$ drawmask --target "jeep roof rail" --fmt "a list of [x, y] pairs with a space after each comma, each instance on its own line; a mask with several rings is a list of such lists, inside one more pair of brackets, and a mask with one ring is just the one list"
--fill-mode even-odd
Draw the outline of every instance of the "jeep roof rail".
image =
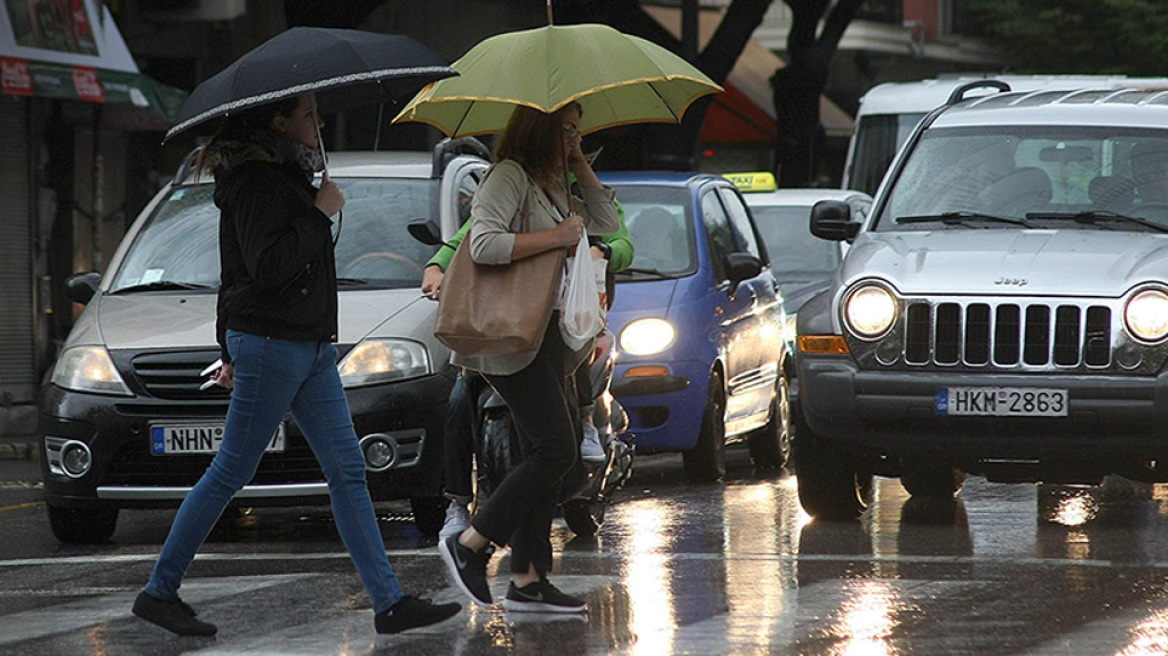
[[171, 182], [171, 186], [176, 186], [181, 185], [186, 178], [191, 172], [197, 161], [198, 157], [205, 146], [197, 146], [189, 152], [176, 172]]
[[995, 88], [1002, 92], [1007, 92], [1011, 90], [1010, 84], [999, 80], [991, 79], [987, 79], [968, 83], [957, 87], [951, 94], [945, 104], [947, 106], [952, 105], [965, 99], [965, 93], [972, 90], [980, 88]]
[[433, 153], [431, 177], [440, 178], [448, 161], [459, 154], [470, 153], [479, 156], [489, 161], [491, 157], [490, 151], [481, 141], [474, 137], [463, 137], [458, 139], [444, 138], [434, 147]]

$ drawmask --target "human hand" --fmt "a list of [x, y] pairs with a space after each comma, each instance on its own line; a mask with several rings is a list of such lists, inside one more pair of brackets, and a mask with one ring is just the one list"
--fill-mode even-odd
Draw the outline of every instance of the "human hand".
[[326, 172], [322, 179], [322, 183], [317, 193], [314, 206], [327, 216], [331, 217], [342, 210], [346, 202], [343, 194], [335, 183], [330, 181]]
[[573, 247], [577, 245], [581, 237], [584, 233], [584, 227], [583, 218], [579, 215], [575, 214], [571, 214], [564, 219], [553, 231], [554, 241], [557, 246], [568, 247]]
[[590, 247], [591, 258], [594, 260], [599, 260], [604, 258], [604, 253], [596, 246], [594, 245]]
[[444, 277], [444, 273], [440, 267], [435, 265], [425, 267], [423, 271], [423, 275], [421, 291], [424, 296], [432, 300], [438, 300], [442, 281]]
[[216, 372], [212, 379], [216, 384], [229, 390], [233, 388], [233, 375], [234, 371], [232, 363], [225, 363]]

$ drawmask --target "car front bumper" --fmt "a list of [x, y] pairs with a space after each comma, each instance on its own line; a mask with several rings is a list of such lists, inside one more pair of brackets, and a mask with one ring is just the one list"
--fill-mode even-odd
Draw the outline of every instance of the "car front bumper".
[[[706, 404], [706, 390], [710, 367], [698, 362], [664, 363], [639, 362], [631, 365], [618, 363], [610, 389], [629, 415], [629, 431], [635, 435], [638, 452], [679, 451], [691, 449], [697, 442], [703, 410]], [[660, 364], [668, 369], [669, 376], [637, 377], [624, 377], [629, 368]]]
[[[1025, 459], [1066, 461], [1149, 460], [1168, 457], [1168, 433], [1164, 428], [1168, 415], [1168, 372], [1153, 376], [1092, 375], [1047, 373], [1043, 375], [921, 371], [917, 372], [860, 370], [847, 356], [816, 356], [801, 353], [799, 363], [800, 402], [804, 418], [815, 434], [842, 445], [915, 457], [940, 457], [955, 461], [1002, 459]], [[959, 416], [939, 414], [935, 407], [938, 387], [1002, 387], [1067, 389], [1068, 395], [1067, 415], [1058, 417]]]
[[[56, 506], [176, 507], [205, 471], [213, 456], [209, 454], [156, 456], [151, 453], [150, 423], [180, 420], [223, 421], [227, 410], [226, 400], [171, 401], [142, 397], [113, 397], [82, 393], [49, 386], [42, 391], [40, 425], [42, 464], [47, 502]], [[377, 434], [398, 445], [393, 463], [386, 471], [366, 471], [367, 484], [374, 501], [439, 495], [442, 488], [442, 443], [446, 404], [453, 378], [445, 373], [404, 381], [345, 390], [358, 439]], [[265, 454], [252, 481], [236, 495], [234, 503], [249, 505], [312, 505], [328, 503], [327, 483], [303, 435], [289, 417], [285, 452]], [[93, 461], [88, 473], [78, 478], [67, 477], [54, 462], [54, 446], [72, 440], [88, 445]]]

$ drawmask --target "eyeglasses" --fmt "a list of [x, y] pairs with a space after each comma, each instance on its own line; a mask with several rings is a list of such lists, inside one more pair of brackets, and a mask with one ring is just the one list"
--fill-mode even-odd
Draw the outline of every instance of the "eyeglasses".
[[580, 135], [578, 128], [570, 124], [564, 124], [563, 127], [565, 134], [568, 138], [575, 138]]

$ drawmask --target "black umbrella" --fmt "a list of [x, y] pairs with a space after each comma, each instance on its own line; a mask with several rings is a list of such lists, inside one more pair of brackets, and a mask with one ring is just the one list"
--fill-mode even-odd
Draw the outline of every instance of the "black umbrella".
[[458, 74], [440, 56], [410, 37], [344, 29], [294, 27], [268, 40], [197, 86], [183, 104], [164, 139], [168, 140], [181, 132], [234, 112], [311, 92], [316, 94], [322, 113], [367, 104], [407, 100], [424, 84]]

